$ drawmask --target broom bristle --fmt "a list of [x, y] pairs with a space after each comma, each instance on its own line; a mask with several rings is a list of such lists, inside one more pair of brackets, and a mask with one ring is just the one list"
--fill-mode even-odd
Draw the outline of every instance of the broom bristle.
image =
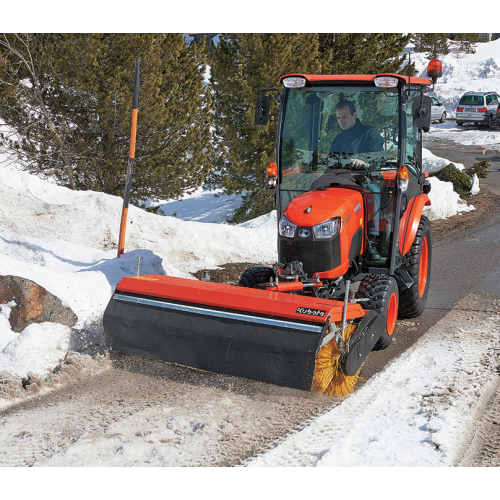
[[[326, 394], [330, 396], [340, 397], [345, 396], [353, 392], [359, 377], [359, 371], [353, 376], [349, 376], [343, 373], [339, 365], [340, 354], [334, 338], [321, 347], [316, 357], [315, 372], [313, 383], [313, 391]], [[356, 329], [356, 325], [348, 324], [344, 331], [344, 340], [346, 340], [353, 334]], [[338, 328], [342, 324], [337, 324]]]

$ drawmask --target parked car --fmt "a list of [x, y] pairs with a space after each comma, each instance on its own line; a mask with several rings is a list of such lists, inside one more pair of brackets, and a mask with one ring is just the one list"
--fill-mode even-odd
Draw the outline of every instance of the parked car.
[[437, 98], [433, 97], [431, 97], [432, 104], [431, 107], [431, 121], [439, 121], [439, 123], [444, 123], [446, 120], [446, 111], [444, 108], [443, 104], [439, 102]]
[[456, 110], [456, 119], [457, 125], [461, 126], [465, 122], [469, 122], [486, 125], [486, 127], [490, 128], [493, 122], [497, 122], [497, 117], [496, 110], [499, 105], [499, 98], [498, 94], [492, 91], [487, 92], [468, 92], [463, 95]]
[[497, 130], [500, 131], [500, 98], [499, 100], [499, 104], [497, 105], [496, 116], [497, 126]]

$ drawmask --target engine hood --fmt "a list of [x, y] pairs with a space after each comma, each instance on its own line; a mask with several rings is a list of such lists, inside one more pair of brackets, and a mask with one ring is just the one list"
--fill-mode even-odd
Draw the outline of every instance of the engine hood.
[[361, 209], [363, 205], [362, 195], [358, 192], [350, 189], [336, 187], [323, 190], [317, 190], [308, 192], [300, 195], [293, 199], [283, 213], [292, 223], [302, 227], [314, 226], [323, 222], [333, 217], [341, 217], [341, 221], [359, 204]]

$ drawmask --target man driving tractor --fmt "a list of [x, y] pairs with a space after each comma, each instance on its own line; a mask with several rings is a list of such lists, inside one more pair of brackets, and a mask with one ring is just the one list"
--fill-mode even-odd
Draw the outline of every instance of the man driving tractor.
[[[334, 155], [344, 154], [353, 155], [360, 153], [366, 153], [383, 151], [383, 138], [377, 129], [362, 124], [359, 120], [354, 102], [342, 99], [335, 107], [337, 120], [342, 130], [334, 139], [330, 148], [330, 153]], [[378, 227], [378, 214], [380, 207], [380, 187], [376, 184], [369, 182], [364, 182], [363, 187], [370, 190], [373, 195], [373, 201], [375, 208], [375, 218], [367, 224], [368, 238], [373, 239], [379, 234]], [[334, 166], [326, 169], [323, 175], [312, 183], [311, 190], [328, 186], [332, 183], [339, 182]], [[355, 170], [367, 170], [370, 164], [358, 158], [351, 158], [350, 163], [347, 168]], [[380, 256], [369, 240], [370, 259], [374, 261], [382, 260]], [[342, 183], [349, 182], [345, 177]]]

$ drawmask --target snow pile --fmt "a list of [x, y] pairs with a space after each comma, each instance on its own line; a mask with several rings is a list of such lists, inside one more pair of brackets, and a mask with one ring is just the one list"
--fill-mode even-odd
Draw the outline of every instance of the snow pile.
[[[429, 177], [431, 188], [429, 195], [431, 202], [431, 206], [425, 207], [423, 213], [431, 220], [446, 218], [456, 214], [470, 211], [474, 209], [473, 205], [467, 205], [454, 190], [451, 182], [445, 182], [441, 181], [435, 177]], [[428, 149], [422, 147], [422, 167], [424, 172], [432, 173], [437, 172], [446, 166], [450, 165], [450, 161], [432, 154]], [[476, 177], [477, 184], [473, 185], [474, 191], [470, 194], [477, 194], [479, 191], [479, 183]], [[458, 163], [454, 163], [455, 167], [461, 171], [465, 168], [463, 164]]]
[[[427, 148], [422, 147], [422, 170], [429, 173], [429, 174], [437, 172], [446, 166], [450, 165], [450, 161], [446, 159], [437, 156], [432, 153]], [[457, 169], [461, 171], [465, 169], [464, 165], [460, 163], [453, 163]]]
[[429, 194], [431, 205], [427, 207], [424, 207], [423, 214], [431, 220], [443, 219], [459, 213], [468, 212], [476, 208], [472, 205], [467, 205], [453, 189], [453, 184], [450, 182], [445, 182], [440, 180], [435, 177], [430, 177], [429, 181], [431, 185], [431, 190]]
[[77, 347], [84, 354], [103, 343], [102, 330], [96, 329], [95, 336], [83, 344], [80, 338], [102, 320], [102, 315], [114, 288], [123, 276], [135, 275], [139, 256], [141, 274], [165, 274], [193, 279], [191, 273], [203, 268], [212, 268], [227, 262], [271, 262], [277, 259], [275, 212], [241, 226], [187, 221], [151, 214], [132, 206], [129, 209], [125, 254], [117, 259], [116, 254], [120, 216], [123, 202], [121, 198], [100, 193], [72, 191], [10, 167], [0, 167], [0, 253], [0, 275], [15, 275], [34, 281], [62, 300], [63, 305], [70, 307], [79, 318], [73, 329], [50, 323], [31, 325], [19, 334], [12, 331], [8, 319], [13, 302], [0, 306], [0, 370], [21, 377], [29, 371], [38, 376], [46, 376], [69, 349]]

